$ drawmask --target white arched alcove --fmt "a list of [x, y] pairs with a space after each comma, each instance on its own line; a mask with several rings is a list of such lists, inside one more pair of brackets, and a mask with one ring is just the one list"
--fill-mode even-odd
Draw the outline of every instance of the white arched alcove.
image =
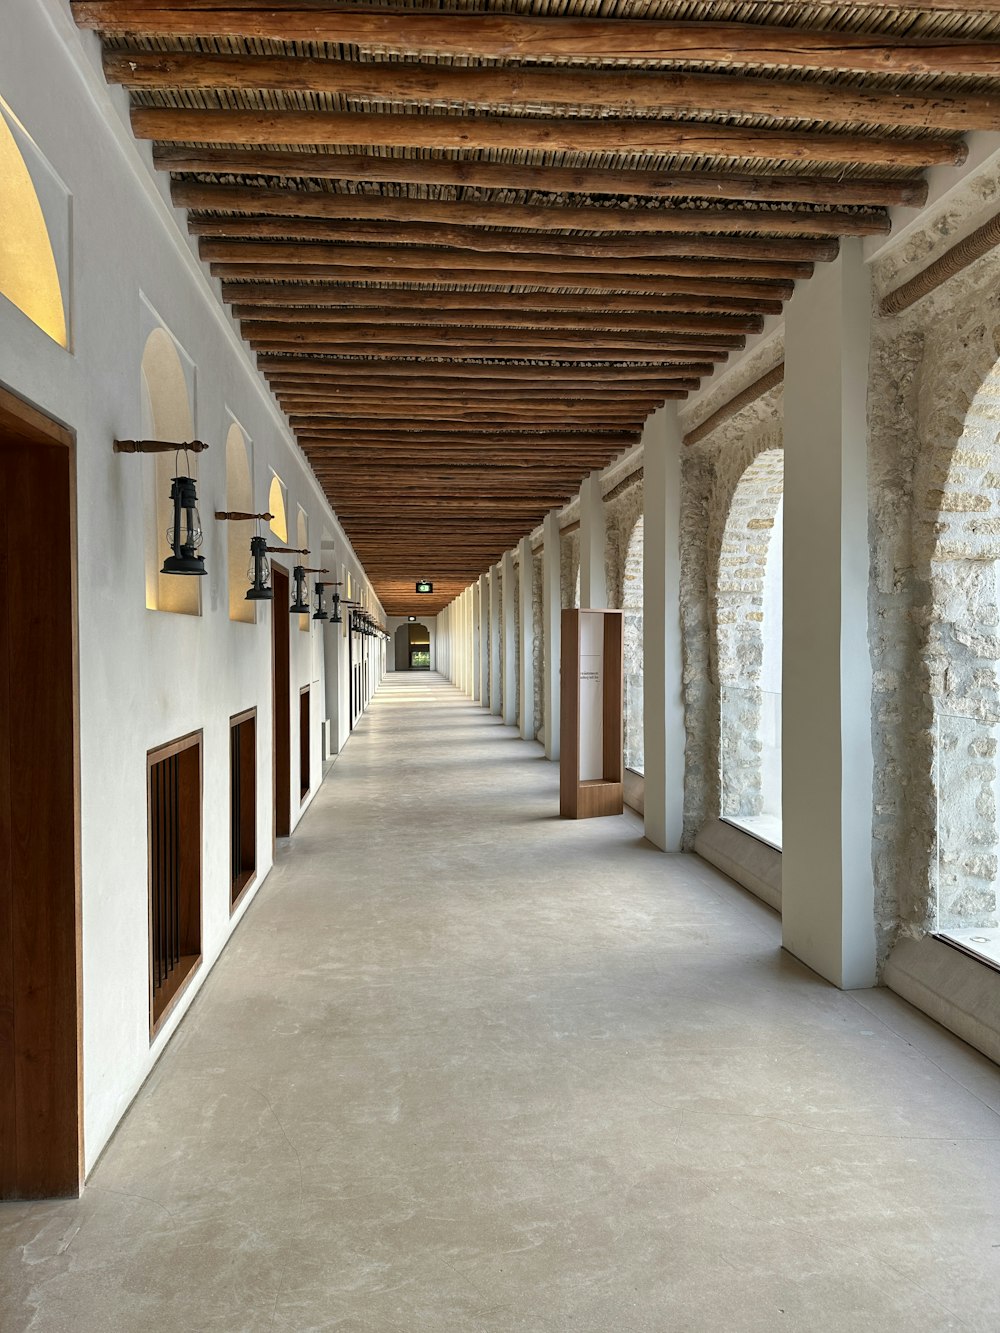
[[[146, 605], [151, 609], [199, 616], [201, 609], [201, 577], [165, 575], [160, 572], [164, 560], [171, 552], [168, 534], [172, 519], [171, 483], [179, 468], [184, 475], [197, 477], [197, 454], [169, 453], [154, 454], [146, 460]], [[176, 345], [164, 328], [154, 328], [146, 341], [141, 363], [141, 393], [144, 436], [163, 441], [176, 441], [180, 444], [194, 437], [194, 425], [187, 380]]]

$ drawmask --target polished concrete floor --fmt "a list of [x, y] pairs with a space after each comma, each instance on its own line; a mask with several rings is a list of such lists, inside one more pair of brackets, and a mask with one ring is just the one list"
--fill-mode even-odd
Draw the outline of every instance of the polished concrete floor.
[[438, 677], [400, 675], [388, 679], [77, 1203], [0, 1207], [0, 1330], [9, 1333], [183, 1333], [334, 1330], [344, 1333], [727, 1333], [1000, 1330], [1000, 1071], [885, 992], [838, 993], [781, 952], [775, 916], [696, 858], [654, 852], [633, 816], [573, 823], [557, 819], [557, 769]]

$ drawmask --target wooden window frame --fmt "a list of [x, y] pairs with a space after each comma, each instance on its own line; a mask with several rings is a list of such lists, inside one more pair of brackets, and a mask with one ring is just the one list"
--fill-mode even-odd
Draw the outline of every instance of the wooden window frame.
[[[203, 729], [199, 729], [147, 752], [147, 840], [148, 884], [147, 888], [149, 1028], [150, 1044], [155, 1040], [200, 969], [203, 961], [203, 800], [204, 768]], [[196, 951], [182, 954], [173, 974], [161, 988], [159, 994], [154, 994], [153, 918], [152, 769], [157, 763], [196, 747], [198, 754], [198, 775], [195, 793], [186, 793], [189, 813], [192, 803], [197, 817], [197, 839], [188, 838], [182, 841], [182, 874], [192, 876], [196, 901], [194, 913], [189, 900], [183, 910], [185, 934], [196, 926]]]
[[[250, 820], [249, 836], [252, 847], [252, 865], [245, 869], [242, 863], [238, 873], [232, 863], [232, 836], [230, 842], [230, 915], [233, 915], [248, 891], [258, 878], [257, 805], [257, 708], [254, 706], [230, 717], [230, 747], [232, 747], [232, 733], [249, 721], [253, 722], [253, 745], [248, 758], [244, 755], [241, 742], [241, 803], [243, 808], [241, 815], [241, 833], [246, 834], [242, 820], [249, 814]], [[233, 785], [230, 779], [230, 831], [232, 835], [233, 801]], [[245, 785], [248, 767], [250, 795], [248, 800]], [[230, 749], [230, 763], [232, 763], [232, 750]]]
[[[301, 686], [299, 692], [300, 764], [300, 805], [305, 803], [312, 791], [311, 774], [312, 767], [311, 758], [311, 706], [310, 685]], [[306, 708], [306, 725], [303, 729], [303, 702]], [[303, 772], [306, 780], [303, 782]]]

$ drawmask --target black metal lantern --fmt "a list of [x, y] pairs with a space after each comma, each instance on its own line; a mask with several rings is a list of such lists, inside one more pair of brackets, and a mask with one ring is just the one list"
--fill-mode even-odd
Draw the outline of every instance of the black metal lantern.
[[328, 619], [328, 614], [324, 607], [323, 601], [325, 585], [321, 582], [315, 583], [316, 603], [316, 608], [312, 618], [317, 621], [324, 621]]
[[206, 575], [204, 558], [196, 553], [203, 539], [200, 517], [198, 512], [195, 480], [188, 476], [175, 476], [172, 480], [170, 496], [173, 506], [173, 521], [166, 534], [173, 553], [165, 559], [160, 573], [174, 575]]
[[266, 538], [258, 534], [251, 538], [251, 559], [247, 574], [252, 583], [245, 595], [246, 600], [273, 600], [273, 594], [270, 579], [270, 566], [266, 554], [267, 545]]
[[293, 569], [294, 589], [293, 601], [290, 607], [290, 614], [308, 615], [311, 610], [307, 598], [305, 567], [297, 564]]
[[331, 624], [342, 624], [342, 617], [340, 613], [340, 608], [341, 598], [339, 592], [335, 590], [332, 595], [332, 608], [329, 620]]

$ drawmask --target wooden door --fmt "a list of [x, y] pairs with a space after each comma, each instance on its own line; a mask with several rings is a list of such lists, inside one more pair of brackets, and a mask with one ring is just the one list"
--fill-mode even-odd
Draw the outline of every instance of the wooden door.
[[72, 434], [0, 389], [0, 471], [5, 481], [0, 513], [0, 1198], [32, 1198], [77, 1195], [83, 1179], [82, 1130], [80, 915], [74, 455]]
[[274, 596], [271, 605], [273, 630], [274, 802], [274, 837], [290, 836], [291, 823], [290, 626], [290, 589], [288, 572], [272, 564], [272, 584]]

